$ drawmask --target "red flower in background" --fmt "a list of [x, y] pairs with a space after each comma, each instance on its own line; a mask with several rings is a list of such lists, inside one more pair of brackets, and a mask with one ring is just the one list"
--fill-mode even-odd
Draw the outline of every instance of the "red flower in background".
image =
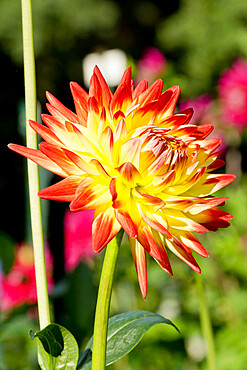
[[[36, 284], [34, 263], [33, 254], [33, 250], [31, 246], [24, 244], [20, 244], [16, 249], [15, 254], [15, 258], [14, 263], [10, 271], [6, 276], [2, 274], [1, 278], [2, 292], [1, 291], [0, 310], [5, 311], [17, 307], [25, 303], [31, 305], [36, 303], [37, 299]], [[52, 257], [48, 249], [46, 247], [45, 254], [47, 276], [48, 290], [49, 292], [53, 289], [52, 268]]]
[[242, 130], [247, 124], [247, 60], [240, 59], [235, 62], [232, 67], [223, 74], [220, 79], [218, 88], [221, 107], [223, 118], [230, 124], [238, 127]]
[[94, 210], [88, 210], [80, 212], [72, 212], [68, 210], [65, 214], [64, 221], [64, 232], [65, 254], [65, 269], [69, 272], [73, 271], [80, 261], [86, 262], [92, 258], [95, 254], [92, 248], [92, 226]]

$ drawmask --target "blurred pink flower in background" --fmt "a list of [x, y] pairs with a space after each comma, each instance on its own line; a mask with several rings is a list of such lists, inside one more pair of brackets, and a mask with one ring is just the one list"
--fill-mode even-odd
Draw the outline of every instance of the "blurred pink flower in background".
[[[1, 292], [0, 307], [1, 311], [6, 311], [19, 306], [25, 303], [31, 305], [37, 303], [37, 296], [36, 287], [35, 272], [32, 246], [24, 244], [21, 244], [16, 247], [14, 263], [10, 271], [7, 275], [1, 274]], [[48, 290], [50, 293], [53, 287], [52, 269], [53, 263], [51, 254], [46, 247], [45, 253], [47, 277]]]
[[189, 108], [193, 108], [194, 112], [192, 117], [190, 121], [190, 124], [197, 124], [201, 123], [206, 124], [211, 122], [207, 122], [207, 116], [209, 112], [211, 104], [212, 104], [212, 100], [210, 96], [206, 94], [204, 94], [196, 98], [182, 101], [181, 100], [180, 106], [180, 110], [184, 110]]
[[222, 113], [223, 118], [229, 122], [229, 124], [236, 126], [242, 129], [247, 125], [247, 61], [243, 59], [239, 59], [234, 63], [232, 67], [225, 72], [220, 78], [218, 88], [221, 107]]
[[148, 47], [144, 52], [142, 57], [139, 61], [137, 65], [137, 71], [135, 79], [136, 83], [137, 82], [144, 79], [151, 83], [160, 75], [164, 72], [166, 65], [166, 60], [163, 54], [157, 49], [153, 47]]
[[92, 225], [94, 210], [89, 210], [78, 212], [72, 212], [68, 210], [65, 214], [64, 221], [64, 232], [65, 254], [65, 269], [70, 272], [73, 271], [80, 261], [86, 262], [92, 258], [95, 254], [92, 248]]

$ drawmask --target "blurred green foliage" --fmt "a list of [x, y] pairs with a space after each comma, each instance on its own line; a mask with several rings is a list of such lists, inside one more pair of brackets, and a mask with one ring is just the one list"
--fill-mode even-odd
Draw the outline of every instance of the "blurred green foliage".
[[165, 54], [173, 60], [176, 74], [176, 83], [182, 87], [182, 91], [185, 96], [196, 96], [200, 94], [214, 90], [216, 80], [223, 69], [227, 68], [234, 59], [240, 56], [247, 57], [247, 2], [244, 0], [231, 1], [227, 0], [208, 1], [202, 0], [181, 0], [181, 4], [178, 11], [158, 24], [156, 35], [157, 42]]

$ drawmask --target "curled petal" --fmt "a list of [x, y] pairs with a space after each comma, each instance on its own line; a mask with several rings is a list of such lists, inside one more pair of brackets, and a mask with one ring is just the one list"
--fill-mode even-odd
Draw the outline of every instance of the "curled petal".
[[147, 290], [147, 273], [146, 256], [146, 252], [145, 250], [136, 239], [130, 238], [129, 239], [132, 255], [135, 266], [140, 287], [141, 291], [141, 293], [144, 299], [146, 298]]
[[192, 218], [193, 219], [200, 223], [209, 230], [213, 231], [217, 231], [219, 227], [220, 228], [226, 228], [230, 226], [229, 222], [232, 218], [232, 215], [220, 209], [216, 208], [211, 208], [213, 209], [208, 209], [194, 216], [191, 216]]
[[141, 176], [139, 172], [133, 164], [129, 162], [127, 162], [125, 163], [119, 167], [117, 169], [122, 177], [125, 181], [131, 188], [135, 186], [140, 182], [141, 182]]
[[113, 209], [110, 206], [110, 208], [103, 210], [99, 212], [95, 211], [93, 223], [92, 228], [92, 246], [94, 251], [99, 252], [113, 239], [120, 230], [121, 226], [116, 219]]
[[129, 212], [125, 209], [115, 209], [115, 215], [119, 223], [126, 232], [130, 238], [137, 238], [138, 234], [138, 225], [136, 225], [131, 216]]

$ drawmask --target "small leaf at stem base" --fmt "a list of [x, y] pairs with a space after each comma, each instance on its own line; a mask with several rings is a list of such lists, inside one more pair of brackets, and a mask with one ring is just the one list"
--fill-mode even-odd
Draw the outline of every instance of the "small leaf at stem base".
[[50, 324], [42, 330], [35, 333], [31, 330], [29, 333], [31, 339], [38, 338], [38, 361], [40, 366], [42, 370], [52, 370], [56, 369], [67, 370], [75, 370], [77, 365], [79, 355], [79, 351], [77, 343], [74, 337], [68, 330], [61, 326], [57, 324]]

